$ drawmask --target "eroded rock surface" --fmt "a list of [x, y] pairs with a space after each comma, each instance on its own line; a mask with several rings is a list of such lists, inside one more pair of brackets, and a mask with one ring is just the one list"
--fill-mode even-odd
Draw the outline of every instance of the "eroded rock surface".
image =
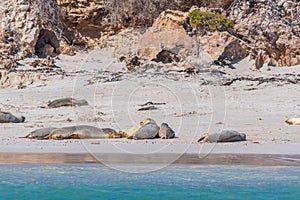
[[[248, 66], [257, 69], [268, 65], [277, 66], [290, 66], [300, 64], [300, 20], [300, 5], [299, 1], [287, 1], [283, 0], [279, 1], [263, 0], [241, 1], [237, 0], [226, 10], [220, 8], [192, 7], [189, 12], [184, 12], [171, 10], [163, 11], [150, 28], [142, 35], [136, 46], [132, 48], [126, 56], [122, 55], [123, 61], [127, 56], [126, 62], [128, 70], [146, 70], [154, 68], [160, 69], [180, 71], [196, 72], [204, 68], [209, 67], [211, 63], [226, 64], [236, 63], [249, 56], [254, 62], [254, 66]], [[204, 24], [197, 25], [197, 20]], [[198, 15], [198, 19], [190, 18]]]
[[250, 1], [236, 1], [228, 11], [229, 17], [235, 24], [235, 35], [250, 45], [253, 49], [252, 54], [253, 58], [256, 59], [256, 63], [255, 67], [258, 68], [268, 64], [276, 66], [288, 66], [300, 64], [300, 2], [297, 0], [254, 0]]
[[[214, 61], [229, 63], [242, 59], [250, 54], [255, 61], [255, 69], [266, 65], [283, 66], [288, 66], [300, 64], [300, 4], [298, 0], [245, 0], [199, 1], [165, 0], [161, 1], [137, 0], [114, 1], [102, 0], [1, 0], [0, 5], [0, 68], [10, 70], [15, 68], [19, 65], [18, 61], [26, 57], [37, 56], [43, 58], [56, 56], [62, 53], [74, 56], [74, 51], [78, 48], [84, 49], [100, 45], [108, 37], [128, 28], [149, 28], [138, 42], [138, 45], [131, 49], [124, 56], [124, 52], [116, 56], [126, 60], [128, 69], [138, 69], [138, 65], [144, 68], [152, 68], [193, 72], [206, 68]], [[204, 12], [216, 13], [228, 18], [234, 23], [234, 28], [214, 31], [202, 29], [207, 26], [191, 27], [189, 14], [195, 9], [199, 9]], [[129, 44], [133, 40], [128, 39]]]
[[60, 52], [61, 41], [69, 41], [71, 37], [67, 28], [61, 19], [62, 13], [55, 0], [51, 0], [47, 1], [43, 0], [36, 0], [32, 1], [28, 0], [3, 0], [0, 5], [0, 17], [1, 21], [0, 32], [0, 68], [8, 69], [12, 69], [16, 67], [18, 61], [28, 56], [33, 56], [35, 55], [40, 57], [55, 56]]

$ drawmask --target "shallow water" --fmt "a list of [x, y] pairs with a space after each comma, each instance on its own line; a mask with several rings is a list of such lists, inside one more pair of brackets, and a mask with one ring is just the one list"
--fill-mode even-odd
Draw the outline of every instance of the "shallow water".
[[[102, 165], [92, 164], [73, 165], [67, 164], [60, 165], [0, 165], [0, 198], [3, 199], [198, 199], [294, 199], [298, 199], [300, 195], [300, 167], [264, 167], [200, 165], [173, 165], [153, 172], [136, 174], [119, 171]], [[134, 166], [127, 165], [128, 169]]]

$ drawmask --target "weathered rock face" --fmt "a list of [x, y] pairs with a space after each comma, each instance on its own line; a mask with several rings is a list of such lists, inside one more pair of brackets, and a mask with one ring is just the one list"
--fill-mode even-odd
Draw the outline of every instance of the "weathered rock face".
[[152, 27], [148, 29], [144, 35], [140, 39], [138, 43], [134, 49], [136, 52], [128, 54], [130, 59], [126, 62], [129, 70], [136, 69], [140, 66], [147, 69], [147, 65], [156, 66], [153, 62], [160, 63], [160, 67], [167, 69], [165, 70], [173, 69], [176, 71], [181, 71], [196, 72], [205, 68], [209, 68], [213, 61], [226, 61], [233, 62], [244, 58], [249, 55], [246, 44], [242, 41], [234, 36], [226, 32], [208, 32], [202, 36], [202, 34], [198, 35], [197, 32], [193, 31], [189, 23], [188, 12], [167, 10], [161, 13], [161, 14], [154, 23]]
[[[71, 44], [80, 46], [84, 48], [100, 44], [99, 38], [116, 33], [120, 29], [131, 27], [141, 27], [150, 26], [160, 13], [169, 8], [187, 11], [193, 5], [216, 6], [216, 3], [211, 3], [207, 0], [201, 2], [192, 0], [187, 1], [179, 0], [165, 0], [161, 1], [137, 0], [127, 0], [123, 1], [111, 0], [12, 0], [1, 0], [0, 5], [0, 18], [1, 22], [0, 31], [0, 68], [12, 69], [17, 66], [17, 61], [29, 55], [37, 55], [41, 57], [54, 56], [60, 53], [74, 54], [73, 50], [69, 45]], [[219, 2], [217, 6], [229, 7], [228, 6], [232, 0], [223, 0]]]
[[168, 10], [176, 10], [186, 12], [193, 6], [203, 7], [207, 7], [211, 8], [214, 7], [221, 8], [225, 9], [229, 7], [233, 0], [222, 0], [218, 1], [202, 0], [159, 0], [126, 0], [122, 1], [116, 0], [106, 0], [105, 3], [109, 11], [108, 15], [111, 23], [115, 23], [117, 26], [126, 27], [148, 27], [152, 25], [161, 12]]
[[[128, 27], [147, 27], [152, 26], [143, 36], [135, 50], [130, 54], [134, 59], [127, 62], [131, 63], [143, 63], [143, 60], [170, 65], [177, 64], [190, 68], [204, 66], [214, 60], [222, 61], [224, 60], [235, 61], [243, 58], [250, 52], [258, 68], [263, 65], [270, 64], [277, 66], [295, 65], [300, 63], [300, 0], [229, 0], [213, 1], [205, 0], [201, 1], [193, 0], [164, 0], [160, 1], [154, 0], [76, 0], [0, 0], [0, 68], [11, 69], [17, 67], [17, 61], [31, 55], [36, 55], [40, 57], [55, 56], [61, 53], [74, 55], [74, 49], [70, 45], [80, 46], [84, 48], [96, 46], [108, 36]], [[206, 7], [205, 12], [210, 10], [206, 8], [224, 8], [222, 9], [213, 9], [218, 12], [226, 11], [228, 16], [235, 24], [233, 31], [225, 32], [203, 32], [206, 34], [192, 33], [187, 14], [189, 10], [193, 5]], [[177, 10], [179, 11], [166, 11], [167, 9]]]
[[227, 61], [232, 62], [236, 62], [242, 59], [243, 59], [249, 55], [249, 52], [247, 51], [249, 48], [246, 43], [230, 34], [227, 32], [215, 32], [202, 36], [200, 36], [198, 41], [199, 41], [200, 48], [204, 51], [206, 51], [214, 61], [225, 62]]
[[265, 64], [270, 64], [276, 66], [288, 66], [300, 64], [300, 2], [297, 0], [254, 0], [250, 1], [236, 1], [235, 5], [233, 5], [229, 11], [229, 17], [235, 22], [235, 31], [237, 36], [254, 48], [252, 54], [256, 61], [256, 67], [258, 68]]
[[159, 15], [162, 12], [168, 9], [183, 11], [188, 11], [192, 5], [202, 6], [227, 8], [233, 0], [222, 0], [217, 2], [206, 0], [201, 1], [193, 0], [183, 1], [185, 0], [163, 0], [159, 1], [155, 0], [125, 0], [121, 1], [117, 0], [57, 0], [58, 5], [60, 6], [64, 14], [64, 21], [70, 28], [74, 29], [83, 36], [84, 40], [75, 40], [75, 44], [82, 44], [87, 43], [87, 46], [93, 46], [97, 45], [108, 36], [112, 35], [122, 29], [125, 29], [131, 27], [135, 28], [150, 27]]
[[183, 48], [192, 50], [192, 43], [190, 38], [185, 30], [183, 26], [186, 22], [187, 14], [183, 12], [167, 10], [162, 13], [154, 23], [152, 27], [148, 29], [146, 33], [142, 37], [140, 40], [137, 55], [142, 58], [151, 60], [158, 59], [158, 62], [161, 54], [168, 52], [171, 54], [179, 56], [179, 51]]
[[42, 79], [40, 74], [32, 73], [8, 73], [5, 71], [0, 71], [0, 88], [7, 88], [9, 87], [21, 89], [29, 85], [35, 84], [36, 85], [40, 84], [44, 84], [46, 81]]
[[[197, 71], [199, 67], [194, 64], [196, 63], [205, 64], [200, 62], [199, 55], [199, 47], [197, 42], [189, 36], [185, 28], [187, 25], [187, 13], [179, 11], [168, 10], [161, 13], [161, 14], [153, 24], [151, 28], [149, 28], [141, 38], [135, 48], [133, 48], [135, 52], [130, 52], [128, 57], [127, 66], [131, 71], [132, 69], [137, 70], [140, 65], [143, 69], [150, 65], [155, 68], [155, 63], [168, 70], [181, 71]], [[143, 66], [144, 63], [148, 66]], [[212, 61], [209, 59], [208, 63]]]
[[36, 0], [32, 1], [28, 0], [2, 0], [0, 7], [0, 17], [1, 21], [0, 34], [0, 46], [1, 44], [0, 52], [0, 68], [13, 69], [16, 65], [17, 61], [24, 58], [29, 55], [37, 55], [41, 57], [54, 56], [58, 54], [60, 50], [60, 41], [64, 38], [68, 38], [68, 32], [64, 24], [61, 20], [62, 13], [57, 5], [55, 0]]
[[[133, 58], [127, 61], [127, 65], [129, 69], [136, 69], [138, 65], [145, 67], [145, 63], [155, 66], [154, 62], [164, 64], [162, 67], [169, 67], [170, 62], [174, 64], [181, 70], [180, 66], [184, 66], [194, 70], [208, 65], [213, 61], [225, 64], [236, 62], [250, 55], [255, 62], [254, 67], [259, 68], [266, 65], [283, 66], [300, 65], [300, 2], [295, 0], [291, 1], [283, 0], [279, 1], [263, 0], [253, 0], [251, 1], [235, 1], [227, 11], [227, 14], [235, 24], [233, 28], [227, 20], [221, 15], [212, 13], [216, 12], [226, 15], [222, 9], [197, 8], [193, 7], [189, 12], [171, 11], [170, 10], [163, 12], [141, 38], [138, 44], [135, 48], [136, 52], [128, 54]], [[199, 10], [199, 19], [194, 19], [193, 23], [199, 22], [203, 22], [202, 26], [198, 26], [192, 25], [190, 14], [196, 10]], [[223, 25], [222, 31], [217, 29]], [[223, 28], [229, 26], [228, 30]], [[192, 15], [197, 16], [197, 12]], [[224, 23], [224, 25], [217, 23]], [[208, 20], [212, 17], [211, 21]]]
[[89, 47], [95, 46], [99, 43], [98, 40], [103, 34], [107, 34], [109, 31], [107, 27], [109, 24], [105, 18], [107, 14], [107, 10], [103, 0], [76, 0], [78, 1], [70, 0], [56, 0], [62, 11], [64, 15], [62, 19], [67, 26], [71, 29], [76, 31], [76, 36], [73, 42], [74, 44]]

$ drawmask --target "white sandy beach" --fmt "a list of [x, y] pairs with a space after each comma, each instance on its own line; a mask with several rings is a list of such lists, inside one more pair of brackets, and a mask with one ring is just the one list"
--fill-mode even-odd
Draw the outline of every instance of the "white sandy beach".
[[[22, 89], [10, 88], [0, 89], [0, 102], [1, 110], [10, 112], [17, 116], [22, 115], [26, 117], [25, 123], [13, 124], [0, 124], [0, 153], [66, 153], [70, 154], [85, 153], [148, 154], [246, 154], [300, 154], [300, 141], [299, 126], [286, 124], [285, 119], [292, 117], [300, 117], [300, 104], [298, 100], [300, 95], [300, 88], [298, 84], [276, 83], [264, 83], [259, 85], [253, 81], [236, 81], [231, 86], [205, 85], [204, 82], [213, 78], [206, 73], [188, 76], [172, 74], [166, 75], [150, 74], [126, 73], [124, 64], [118, 63], [111, 57], [112, 49], [97, 49], [87, 53], [79, 53], [75, 56], [61, 56], [56, 64], [66, 72], [66, 76], [58, 75], [45, 77], [48, 81], [27, 86]], [[154, 139], [150, 140], [110, 139], [80, 140], [33, 140], [18, 137], [26, 136], [32, 130], [43, 127], [58, 127], [76, 125], [94, 125], [102, 128], [109, 127], [117, 130], [126, 130], [148, 117], [152, 118], [159, 124], [166, 121], [176, 132], [176, 138], [169, 140]], [[247, 134], [247, 142], [215, 144], [205, 144], [196, 142], [203, 134], [217, 132], [223, 129], [233, 129]], [[251, 71], [246, 63], [238, 65], [237, 69], [222, 69], [227, 73], [232, 75], [246, 73], [254, 77], [293, 73], [300, 74], [300, 66], [284, 68], [273, 68], [269, 71], [263, 69], [259, 71]], [[71, 97], [87, 99], [89, 106], [77, 107], [64, 107], [51, 109], [39, 108], [51, 100], [64, 97]], [[149, 101], [166, 104], [156, 106], [158, 110], [139, 111], [140, 105]], [[118, 72], [122, 72], [119, 81], [110, 81]]]

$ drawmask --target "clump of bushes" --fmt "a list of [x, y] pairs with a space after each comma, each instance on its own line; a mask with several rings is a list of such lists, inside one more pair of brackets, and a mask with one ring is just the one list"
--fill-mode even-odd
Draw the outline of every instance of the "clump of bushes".
[[231, 29], [233, 29], [234, 25], [232, 21], [221, 14], [213, 12], [207, 12], [201, 11], [196, 9], [196, 10], [191, 11], [189, 14], [189, 20], [190, 24], [193, 28], [197, 28], [204, 29], [204, 30], [212, 32], [217, 31], [225, 31]]

